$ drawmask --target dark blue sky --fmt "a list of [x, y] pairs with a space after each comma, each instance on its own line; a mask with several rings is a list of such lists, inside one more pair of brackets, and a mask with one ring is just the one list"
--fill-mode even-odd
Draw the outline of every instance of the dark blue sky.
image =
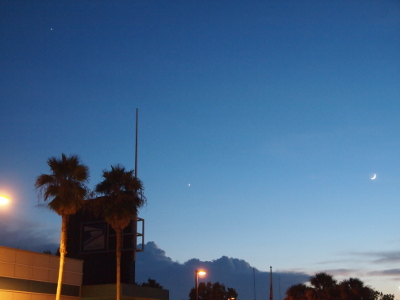
[[[400, 274], [398, 219], [400, 187], [399, 140], [400, 84], [400, 3], [396, 1], [179, 1], [2, 1], [0, 13], [0, 142], [0, 192], [12, 197], [12, 206], [0, 208], [0, 217], [5, 214], [14, 221], [1, 224], [4, 238], [21, 230], [27, 224], [40, 237], [57, 242], [60, 224], [59, 216], [37, 205], [37, 194], [33, 187], [36, 176], [48, 172], [46, 159], [60, 154], [78, 154], [91, 170], [91, 188], [100, 181], [101, 170], [119, 162], [130, 169], [134, 166], [135, 109], [139, 107], [139, 176], [145, 184], [148, 206], [140, 212], [146, 220], [146, 238], [157, 243], [172, 259], [183, 262], [193, 258], [212, 260], [224, 255], [245, 260], [260, 270], [295, 270], [311, 274], [317, 271], [330, 271], [334, 276], [358, 277], [374, 287], [399, 296]], [[375, 172], [378, 178], [369, 180]]]

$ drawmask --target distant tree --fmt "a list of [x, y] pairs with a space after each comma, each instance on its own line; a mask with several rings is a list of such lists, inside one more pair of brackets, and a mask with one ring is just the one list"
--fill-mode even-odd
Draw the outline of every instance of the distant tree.
[[[231, 288], [226, 288], [224, 284], [217, 282], [213, 284], [210, 282], [205, 283], [201, 281], [198, 288], [198, 296], [199, 300], [220, 300], [237, 299], [238, 295], [235, 289]], [[189, 300], [196, 300], [196, 289], [195, 287], [190, 290], [189, 296]]]
[[331, 275], [324, 273], [318, 273], [310, 278], [310, 286], [303, 284], [292, 285], [286, 292], [286, 296], [284, 300], [394, 300], [394, 295], [388, 294], [384, 294], [364, 285], [362, 281], [356, 278], [350, 278], [338, 283]]
[[227, 292], [226, 293], [227, 299], [237, 299], [238, 295], [238, 294], [234, 288], [227, 288]]
[[44, 250], [43, 253], [46, 254], [58, 256], [60, 256], [60, 248], [57, 248], [53, 254], [51, 251], [52, 250]]
[[143, 186], [141, 181], [133, 175], [133, 171], [126, 171], [124, 167], [120, 165], [111, 166], [111, 171], [103, 170], [103, 181], [96, 185], [95, 191], [105, 197], [100, 197], [96, 203], [97, 207], [92, 208], [95, 214], [101, 215], [105, 220], [116, 231], [116, 299], [120, 300], [121, 296], [120, 266], [121, 260], [121, 253], [122, 243], [121, 239], [122, 231], [132, 220], [136, 220], [138, 211], [138, 209], [144, 205], [146, 201], [145, 197], [142, 194]]
[[377, 297], [377, 293], [372, 289], [364, 285], [364, 283], [360, 280], [356, 278], [350, 278], [346, 280], [344, 280], [339, 284], [338, 288], [341, 300], [342, 299], [355, 300], [359, 299], [372, 300], [377, 300], [376, 295]]
[[376, 292], [375, 298], [376, 296], [375, 300], [395, 300], [395, 298], [393, 294], [384, 294], [381, 292]]
[[148, 281], [147, 282], [143, 282], [141, 285], [141, 286], [146, 287], [150, 287], [154, 288], [163, 289], [163, 285], [162, 287], [157, 281], [156, 283], [156, 280], [148, 278]]
[[308, 292], [313, 295], [312, 296], [314, 300], [318, 300], [335, 299], [337, 298], [338, 290], [336, 287], [337, 283], [333, 278], [333, 276], [325, 273], [318, 273], [316, 274], [310, 278], [310, 282], [314, 289]]
[[290, 287], [289, 288], [286, 292], [286, 296], [285, 300], [308, 300], [307, 295], [311, 289], [312, 288], [308, 287], [304, 284], [298, 284]]
[[88, 167], [82, 164], [78, 156], [74, 155], [68, 157], [63, 153], [61, 159], [54, 157], [49, 158], [47, 163], [50, 168], [51, 174], [42, 174], [36, 178], [35, 186], [39, 191], [39, 195], [42, 196], [44, 201], [48, 201], [48, 207], [62, 217], [62, 221], [60, 243], [60, 262], [58, 280], [56, 295], [56, 300], [60, 300], [66, 249], [66, 240], [68, 216], [74, 214], [83, 206], [83, 201], [87, 194], [87, 189], [85, 185], [89, 177]]

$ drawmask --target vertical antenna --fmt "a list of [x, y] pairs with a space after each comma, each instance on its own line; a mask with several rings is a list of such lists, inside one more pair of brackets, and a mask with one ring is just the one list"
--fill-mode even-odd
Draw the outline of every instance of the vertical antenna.
[[138, 172], [138, 108], [136, 108], [136, 133], [135, 150], [135, 178], [137, 178]]
[[270, 300], [273, 300], [273, 287], [272, 272], [272, 266], [270, 266]]
[[[136, 214], [136, 218], [132, 221], [134, 237], [133, 240], [134, 245], [133, 252], [133, 274], [132, 279], [130, 283], [134, 284], [136, 279], [136, 264], [137, 244], [137, 239], [138, 235], [137, 228], [138, 218]], [[138, 108], [136, 108], [136, 126], [135, 147], [135, 160], [134, 165], [135, 163], [134, 170], [134, 174], [135, 178], [137, 178], [138, 172]], [[141, 191], [138, 192], [141, 194]], [[144, 243], [143, 240], [142, 243]], [[142, 247], [143, 249], [143, 244]]]
[[279, 300], [281, 299], [281, 289], [280, 280], [280, 276], [278, 273], [279, 285]]
[[256, 289], [255, 274], [255, 270], [253, 266], [253, 273], [254, 287], [254, 300], [256, 300]]

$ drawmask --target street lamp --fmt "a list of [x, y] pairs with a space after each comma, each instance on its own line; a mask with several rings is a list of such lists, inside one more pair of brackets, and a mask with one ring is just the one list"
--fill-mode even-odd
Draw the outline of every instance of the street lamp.
[[201, 270], [196, 270], [195, 273], [195, 279], [196, 295], [196, 300], [198, 300], [198, 278], [199, 274], [201, 276], [206, 274], [206, 272]]
[[8, 204], [9, 202], [9, 198], [6, 196], [1, 196], [0, 194], [0, 205], [3, 206]]

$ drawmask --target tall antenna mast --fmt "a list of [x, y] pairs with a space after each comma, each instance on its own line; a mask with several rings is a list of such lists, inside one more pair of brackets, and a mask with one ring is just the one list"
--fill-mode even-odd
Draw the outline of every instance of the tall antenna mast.
[[135, 152], [135, 173], [134, 171], [135, 178], [137, 178], [138, 172], [138, 108], [136, 108], [136, 129]]
[[272, 272], [272, 266], [270, 266], [270, 300], [273, 300], [273, 287]]
[[281, 289], [280, 280], [280, 276], [278, 273], [279, 285], [279, 299], [281, 299]]
[[256, 300], [256, 288], [255, 273], [255, 269], [253, 266], [253, 273], [254, 287], [254, 300]]

